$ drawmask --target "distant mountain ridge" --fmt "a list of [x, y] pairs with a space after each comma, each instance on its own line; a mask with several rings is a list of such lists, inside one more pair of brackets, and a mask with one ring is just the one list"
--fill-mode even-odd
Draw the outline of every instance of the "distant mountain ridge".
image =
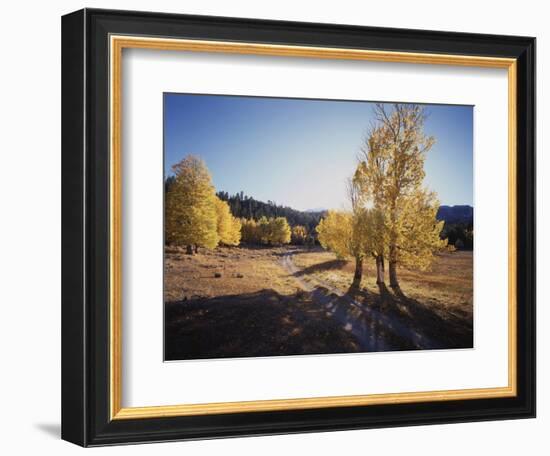
[[474, 211], [474, 207], [467, 205], [455, 205], [453, 206], [444, 205], [440, 206], [436, 216], [437, 220], [442, 220], [449, 224], [454, 224], [461, 223], [468, 224], [473, 223]]

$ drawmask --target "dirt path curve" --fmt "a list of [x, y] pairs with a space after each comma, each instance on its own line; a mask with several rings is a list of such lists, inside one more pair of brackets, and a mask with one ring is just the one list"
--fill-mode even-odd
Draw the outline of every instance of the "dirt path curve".
[[311, 282], [306, 282], [296, 274], [299, 270], [292, 259], [293, 253], [286, 253], [281, 259], [280, 263], [287, 272], [292, 275], [302, 288], [311, 294], [314, 301], [325, 308], [327, 312], [341, 324], [346, 330], [351, 332], [358, 340], [362, 350], [367, 351], [385, 351], [399, 349], [395, 342], [396, 338], [407, 341], [413, 347], [420, 349], [434, 348], [433, 342], [425, 336], [404, 325], [399, 321], [384, 314], [375, 309], [369, 308], [356, 301], [349, 295], [316, 278], [310, 278]]

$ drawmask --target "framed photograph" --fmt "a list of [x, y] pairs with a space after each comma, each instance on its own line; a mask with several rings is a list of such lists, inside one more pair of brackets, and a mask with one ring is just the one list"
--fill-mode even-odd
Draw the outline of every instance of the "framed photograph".
[[87, 9], [63, 16], [62, 24], [62, 265], [62, 438], [83, 446], [535, 417], [535, 38]]

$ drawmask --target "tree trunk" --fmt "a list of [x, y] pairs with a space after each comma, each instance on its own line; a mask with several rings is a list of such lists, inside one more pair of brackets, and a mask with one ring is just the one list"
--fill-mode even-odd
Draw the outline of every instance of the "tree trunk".
[[397, 276], [397, 262], [395, 261], [390, 261], [389, 264], [389, 272], [390, 286], [395, 288], [399, 288], [399, 284]]
[[397, 276], [397, 249], [394, 244], [390, 244], [389, 257], [389, 272], [390, 286], [393, 287], [398, 288], [399, 284]]
[[353, 284], [358, 287], [360, 283], [362, 278], [363, 266], [363, 257], [356, 257], [355, 262], [356, 260], [355, 274], [354, 272]]
[[376, 258], [377, 279], [376, 283], [379, 284], [384, 284], [385, 279], [384, 277], [385, 273], [384, 268], [384, 259], [383, 255], [377, 255]]
[[186, 248], [186, 254], [193, 255], [194, 252], [193, 247], [192, 245], [187, 245]]

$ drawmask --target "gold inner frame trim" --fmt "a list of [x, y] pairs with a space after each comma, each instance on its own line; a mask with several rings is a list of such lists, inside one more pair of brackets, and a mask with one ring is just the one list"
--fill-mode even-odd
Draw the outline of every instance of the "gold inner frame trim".
[[[477, 56], [398, 52], [322, 47], [263, 44], [238, 42], [193, 40], [111, 35], [110, 41], [110, 251], [110, 419], [127, 419], [169, 417], [247, 412], [272, 411], [421, 402], [511, 397], [517, 395], [517, 293], [516, 284], [517, 250], [516, 190], [517, 174], [516, 162], [517, 146], [516, 136], [517, 120], [517, 63], [516, 59]], [[508, 70], [508, 309], [508, 385], [504, 387], [341, 396], [173, 405], [169, 406], [122, 407], [122, 250], [122, 146], [121, 142], [122, 110], [122, 51], [126, 48], [177, 51], [242, 54], [348, 60], [479, 67], [492, 68], [503, 68]]]

